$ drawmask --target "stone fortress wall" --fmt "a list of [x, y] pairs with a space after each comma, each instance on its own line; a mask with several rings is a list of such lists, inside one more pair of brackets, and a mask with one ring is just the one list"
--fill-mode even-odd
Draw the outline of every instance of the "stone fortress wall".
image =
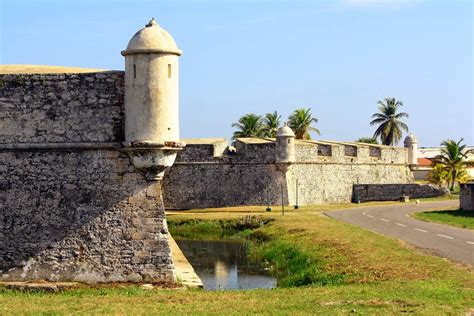
[[386, 146], [324, 141], [296, 141], [295, 148], [296, 162], [287, 165], [276, 163], [276, 145], [274, 139], [241, 138], [235, 141], [235, 152], [228, 152], [226, 139], [197, 139], [183, 140], [188, 144], [179, 154], [164, 181], [164, 202], [166, 207], [180, 209], [231, 206], [238, 205], [279, 205], [283, 197], [285, 205], [301, 205], [339, 203], [351, 203], [353, 185], [361, 183], [398, 184], [414, 182], [406, 161], [406, 149]]
[[91, 282], [173, 280], [173, 264], [167, 238], [168, 231], [161, 196], [160, 182], [148, 182], [135, 170], [126, 154], [121, 151], [124, 131], [123, 90], [123, 71], [73, 74], [0, 74], [0, 279], [9, 280], [30, 279], [73, 280]]
[[274, 205], [280, 203], [281, 191], [280, 183], [284, 183], [282, 174], [275, 163], [275, 143], [256, 140], [257, 144], [245, 144], [243, 140], [237, 141], [236, 153], [230, 153], [227, 148], [228, 142], [224, 139], [209, 139], [195, 140], [185, 139], [186, 147], [179, 153], [175, 162], [164, 179], [163, 185], [164, 189], [163, 196], [164, 202], [167, 208], [178, 209], [199, 208], [244, 205]]
[[[352, 197], [352, 185], [357, 184], [393, 184], [414, 182], [406, 161], [407, 151], [403, 148], [347, 142], [313, 141], [297, 141], [295, 145], [296, 162], [286, 167], [276, 164], [275, 139], [240, 139], [235, 142], [236, 152], [229, 152], [227, 139], [189, 139], [183, 141], [188, 145], [182, 150], [164, 180], [164, 202], [166, 207], [182, 209], [238, 205], [273, 205], [281, 203], [282, 189], [285, 203], [295, 205], [297, 196], [299, 205], [350, 202]], [[123, 72], [112, 71], [91, 74], [21, 75], [3, 75], [0, 80], [2, 95], [0, 106], [1, 131], [0, 138], [0, 148], [16, 151], [25, 150], [44, 152], [41, 147], [87, 147], [89, 151], [111, 150], [120, 148], [124, 137]], [[127, 163], [127, 156], [121, 153], [122, 165]]]

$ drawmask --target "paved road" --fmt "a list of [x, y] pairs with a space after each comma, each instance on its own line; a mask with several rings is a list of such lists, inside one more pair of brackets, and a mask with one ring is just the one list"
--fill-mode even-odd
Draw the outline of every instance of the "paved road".
[[325, 214], [330, 217], [357, 225], [382, 234], [395, 237], [415, 246], [426, 249], [442, 257], [448, 258], [458, 262], [474, 265], [474, 231], [466, 229], [456, 228], [451, 226], [421, 221], [414, 219], [409, 216], [410, 213], [433, 209], [458, 207], [459, 201], [439, 201], [437, 202], [422, 202], [419, 204], [401, 204], [382, 206], [373, 206], [327, 212]]

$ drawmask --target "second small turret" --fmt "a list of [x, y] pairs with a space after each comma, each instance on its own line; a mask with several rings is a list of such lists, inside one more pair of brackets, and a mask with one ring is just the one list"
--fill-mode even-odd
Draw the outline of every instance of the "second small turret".
[[418, 165], [418, 154], [417, 141], [416, 137], [412, 134], [411, 133], [405, 138], [404, 143], [404, 147], [407, 148], [408, 152], [408, 163], [410, 166], [414, 166]]
[[285, 124], [284, 126], [278, 129], [276, 136], [276, 163], [295, 163], [295, 135], [293, 131], [290, 127]]

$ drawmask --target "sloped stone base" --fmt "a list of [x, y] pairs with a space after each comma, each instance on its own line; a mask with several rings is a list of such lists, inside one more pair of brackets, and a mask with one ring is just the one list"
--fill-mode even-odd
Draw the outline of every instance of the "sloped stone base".
[[54, 151], [0, 151], [0, 206], [0, 280], [28, 280], [75, 281], [91, 283], [104, 282], [151, 282], [174, 281], [172, 260], [168, 239], [168, 232], [162, 198], [161, 183], [157, 181], [149, 182], [134, 170], [125, 154], [117, 150], [58, 150]]

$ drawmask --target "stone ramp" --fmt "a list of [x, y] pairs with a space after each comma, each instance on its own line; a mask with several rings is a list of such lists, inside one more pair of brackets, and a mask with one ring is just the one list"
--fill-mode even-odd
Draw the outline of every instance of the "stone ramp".
[[203, 284], [200, 278], [196, 273], [194, 269], [185, 256], [172, 236], [170, 234], [168, 235], [169, 245], [171, 250], [173, 262], [175, 267], [175, 279], [179, 282], [184, 286], [188, 288], [203, 288]]

